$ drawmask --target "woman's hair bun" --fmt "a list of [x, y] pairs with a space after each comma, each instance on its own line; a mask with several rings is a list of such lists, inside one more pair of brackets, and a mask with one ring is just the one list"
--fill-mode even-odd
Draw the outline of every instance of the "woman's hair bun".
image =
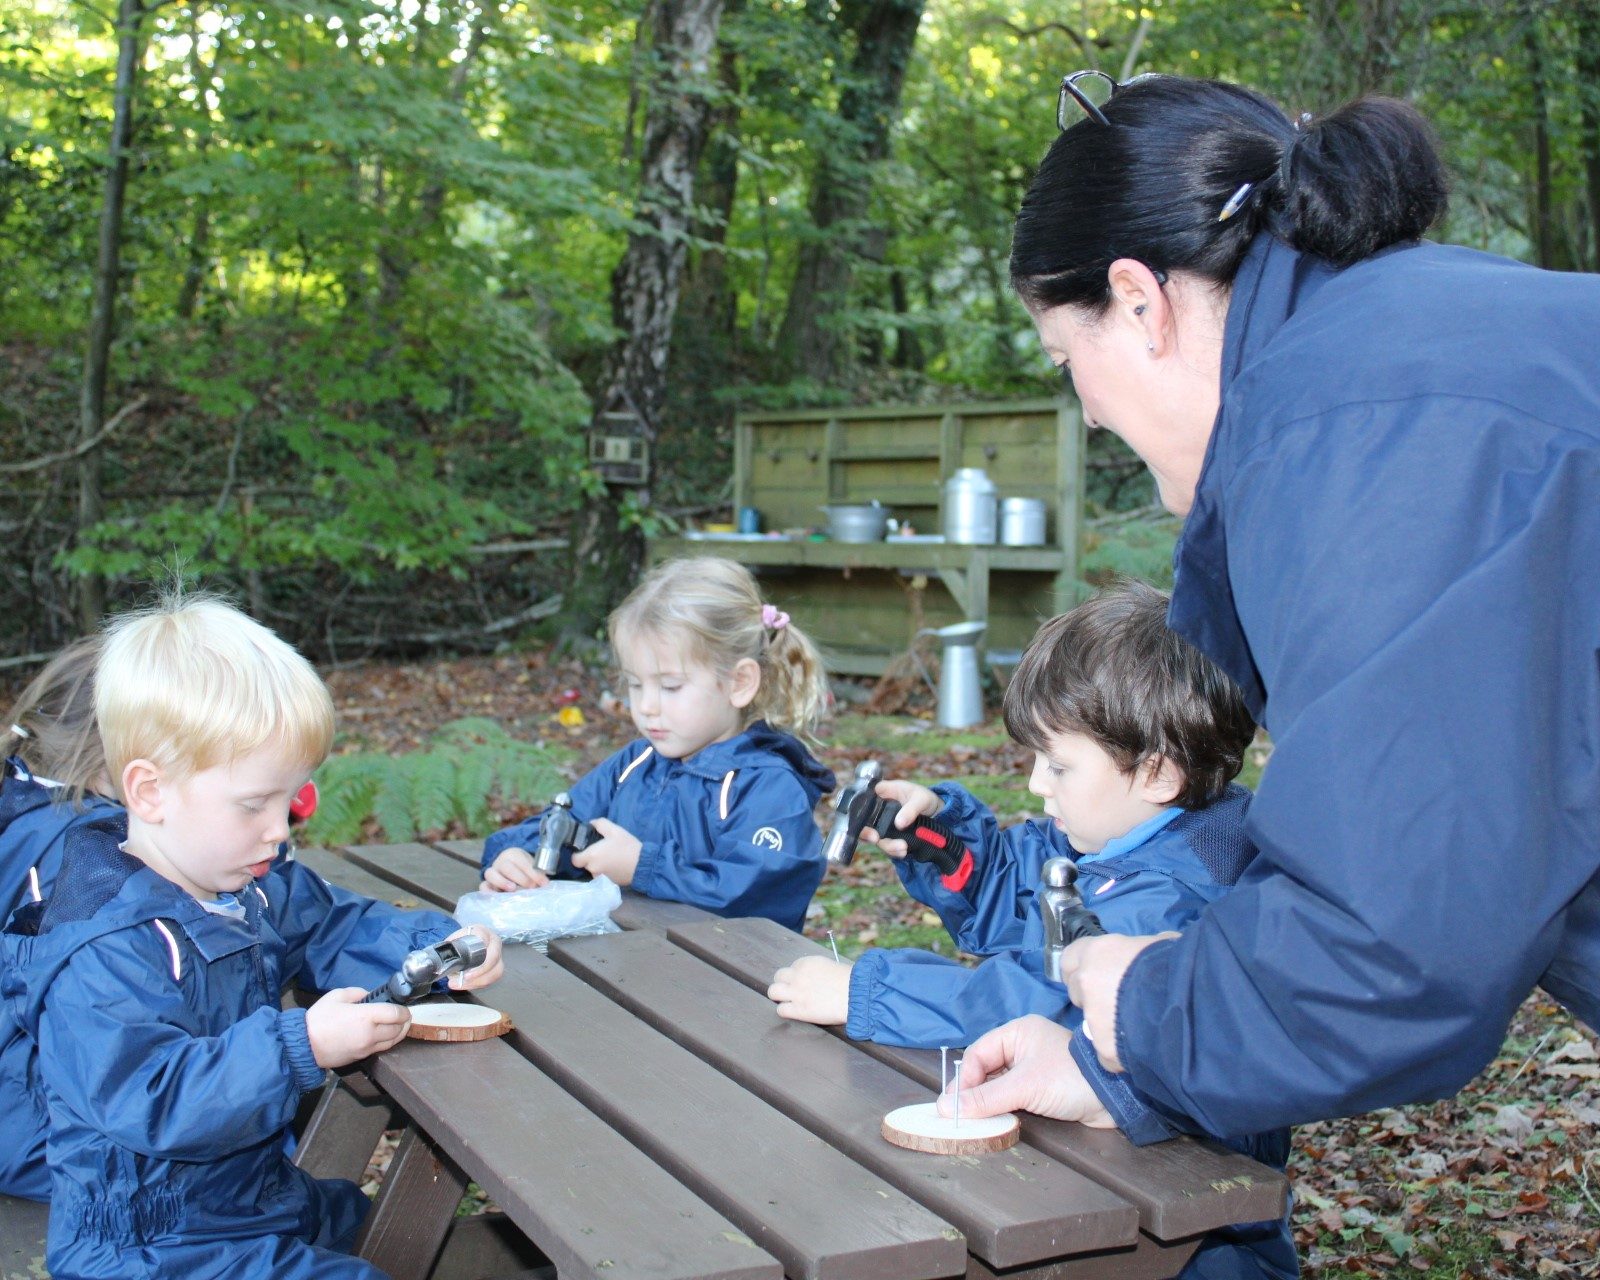
[[1431, 129], [1419, 112], [1401, 100], [1365, 96], [1309, 124], [1287, 146], [1280, 172], [1280, 235], [1294, 247], [1343, 265], [1353, 263], [1392, 245], [1421, 238], [1447, 211], [1449, 182]]

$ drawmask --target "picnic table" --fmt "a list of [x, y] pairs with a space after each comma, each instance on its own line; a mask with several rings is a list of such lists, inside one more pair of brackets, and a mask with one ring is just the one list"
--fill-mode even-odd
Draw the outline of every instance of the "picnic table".
[[[1021, 1144], [990, 1156], [939, 1157], [900, 1149], [881, 1139], [881, 1116], [900, 1105], [931, 1100], [939, 1079], [939, 1054], [852, 1043], [838, 1031], [780, 1020], [763, 991], [776, 967], [822, 948], [766, 920], [723, 920], [693, 907], [626, 894], [615, 918], [624, 933], [558, 941], [546, 956], [527, 946], [507, 947], [505, 979], [474, 997], [511, 1015], [515, 1029], [504, 1038], [469, 1044], [405, 1042], [330, 1085], [311, 1119], [296, 1158], [317, 1175], [359, 1176], [385, 1127], [404, 1129], [358, 1250], [398, 1280], [530, 1273], [551, 1263], [561, 1280], [931, 1280], [935, 1277], [1128, 1278], [1174, 1276], [1206, 1231], [1225, 1224], [1276, 1217], [1288, 1190], [1283, 1175], [1213, 1144], [1188, 1138], [1136, 1149], [1119, 1134], [1025, 1116]], [[299, 857], [332, 882], [392, 902], [448, 908], [479, 882], [475, 841], [302, 850]], [[455, 1214], [468, 1180], [478, 1184], [506, 1216], [458, 1219]]]
[[[408, 1041], [336, 1077], [308, 1112], [295, 1159], [314, 1175], [360, 1178], [386, 1130], [400, 1135], [357, 1250], [396, 1280], [471, 1280], [514, 1276], [566, 1280], [930, 1280], [937, 1277], [1156, 1280], [1177, 1274], [1208, 1229], [1280, 1215], [1288, 1192], [1283, 1175], [1210, 1143], [1186, 1139], [1135, 1149], [1120, 1134], [1023, 1116], [1021, 1144], [993, 1155], [945, 1157], [906, 1151], [881, 1139], [881, 1117], [902, 1104], [930, 1101], [939, 1084], [939, 1055], [850, 1042], [837, 1030], [781, 1021], [763, 991], [778, 966], [823, 948], [765, 919], [724, 920], [690, 906], [627, 894], [614, 917], [624, 933], [557, 941], [546, 956], [527, 946], [507, 947], [505, 979], [474, 997], [511, 1015], [515, 1029], [503, 1038], [459, 1045]], [[448, 908], [478, 884], [476, 841], [300, 850], [298, 857], [333, 883], [398, 905]], [[44, 1216], [42, 1207], [0, 1197], [0, 1278], [42, 1275]], [[456, 1216], [469, 1180], [484, 1190], [502, 1213]]]

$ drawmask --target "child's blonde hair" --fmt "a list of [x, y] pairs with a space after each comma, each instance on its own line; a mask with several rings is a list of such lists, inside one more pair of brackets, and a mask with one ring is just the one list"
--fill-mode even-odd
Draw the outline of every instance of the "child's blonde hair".
[[706, 557], [666, 561], [652, 569], [609, 618], [609, 635], [614, 652], [633, 638], [646, 637], [683, 647], [685, 656], [726, 678], [741, 660], [753, 659], [760, 668], [760, 687], [746, 714], [746, 723], [762, 718], [774, 727], [808, 736], [826, 711], [827, 683], [820, 657], [810, 639], [781, 612], [763, 601], [754, 576], [745, 567], [724, 558]]
[[39, 777], [59, 784], [74, 803], [80, 803], [87, 791], [104, 789], [108, 781], [105, 758], [94, 713], [95, 668], [101, 652], [101, 636], [93, 635], [76, 640], [61, 650], [27, 685], [13, 705], [0, 733], [0, 757], [18, 756]]
[[96, 681], [95, 705], [109, 774], [120, 795], [120, 778], [128, 761], [143, 758], [183, 778], [239, 758], [269, 744], [280, 746], [286, 758], [313, 767], [326, 757], [333, 737], [334, 711], [330, 694], [312, 666], [286, 642], [224, 600], [208, 595], [183, 596], [174, 590], [153, 607], [120, 615], [107, 626]]

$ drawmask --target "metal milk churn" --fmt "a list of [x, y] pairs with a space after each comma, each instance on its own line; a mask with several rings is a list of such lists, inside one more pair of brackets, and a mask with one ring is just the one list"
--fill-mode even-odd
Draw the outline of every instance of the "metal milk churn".
[[965, 467], [955, 470], [945, 484], [943, 492], [943, 534], [948, 543], [990, 545], [996, 542], [997, 506], [997, 488], [982, 468]]
[[920, 632], [937, 638], [942, 646], [940, 675], [937, 692], [937, 725], [947, 728], [965, 728], [980, 723], [984, 717], [979, 659], [979, 644], [986, 627], [985, 620], [972, 620]]

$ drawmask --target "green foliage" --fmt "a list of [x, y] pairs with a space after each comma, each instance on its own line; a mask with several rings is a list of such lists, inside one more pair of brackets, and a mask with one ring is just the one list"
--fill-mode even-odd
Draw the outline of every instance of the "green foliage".
[[469, 836], [485, 835], [496, 826], [495, 809], [544, 803], [568, 785], [563, 769], [571, 763], [572, 753], [565, 748], [516, 740], [495, 721], [468, 717], [441, 727], [425, 750], [397, 756], [384, 752], [358, 752], [330, 757], [318, 773], [321, 802], [303, 837], [309, 843], [343, 844], [360, 840], [370, 820], [390, 842], [404, 842], [424, 833], [458, 830]]

